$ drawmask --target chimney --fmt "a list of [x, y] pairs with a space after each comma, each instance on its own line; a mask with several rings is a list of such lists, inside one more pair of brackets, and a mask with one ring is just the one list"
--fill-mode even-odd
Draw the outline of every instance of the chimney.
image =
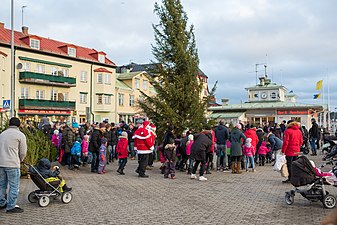
[[0, 22], [0, 28], [4, 28], [4, 23], [2, 22]]
[[223, 106], [227, 106], [229, 101], [229, 99], [225, 98], [221, 99], [221, 101]]
[[22, 32], [24, 35], [28, 35], [28, 27], [24, 26], [22, 28]]

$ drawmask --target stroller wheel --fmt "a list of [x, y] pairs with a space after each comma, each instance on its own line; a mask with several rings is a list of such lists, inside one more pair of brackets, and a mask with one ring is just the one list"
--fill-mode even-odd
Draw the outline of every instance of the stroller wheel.
[[63, 192], [61, 198], [62, 202], [66, 204], [70, 203], [72, 199], [72, 195], [71, 192]]
[[294, 203], [294, 197], [291, 193], [287, 192], [286, 191], [285, 200], [286, 204], [291, 205]]
[[41, 196], [43, 197], [39, 198], [38, 203], [40, 207], [44, 207], [48, 206], [48, 205], [50, 202], [50, 200], [48, 196]]
[[35, 194], [35, 191], [32, 192], [28, 195], [28, 199], [30, 203], [35, 203], [39, 200], [38, 199]]
[[324, 207], [328, 209], [331, 209], [335, 207], [336, 205], [336, 197], [330, 194], [326, 194], [328, 195], [325, 195], [322, 202]]

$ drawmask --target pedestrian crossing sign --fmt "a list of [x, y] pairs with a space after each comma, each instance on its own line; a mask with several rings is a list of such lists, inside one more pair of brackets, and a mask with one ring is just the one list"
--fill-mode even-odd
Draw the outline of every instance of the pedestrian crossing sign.
[[2, 108], [5, 109], [10, 109], [10, 100], [3, 100]]

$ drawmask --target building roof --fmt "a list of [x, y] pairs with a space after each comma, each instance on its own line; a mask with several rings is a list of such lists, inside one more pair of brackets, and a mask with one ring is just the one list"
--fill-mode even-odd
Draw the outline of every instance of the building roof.
[[213, 113], [207, 117], [215, 119], [220, 118], [238, 118], [242, 116], [244, 112], [224, 112], [226, 113], [222, 112], [224, 113]]
[[264, 109], [283, 108], [292, 108], [290, 109], [297, 108], [311, 108], [320, 109], [324, 108], [320, 105], [308, 104], [297, 103], [291, 102], [246, 102], [246, 103], [221, 106], [209, 107], [209, 111], [213, 111], [238, 110], [258, 109]]
[[116, 82], [115, 87], [121, 89], [131, 91], [132, 91], [134, 90], [122, 81], [117, 79], [116, 78]]
[[198, 74], [199, 76], [208, 78], [208, 77], [202, 70], [198, 68]]
[[129, 80], [138, 75], [142, 74], [146, 74], [146, 72], [145, 71], [142, 71], [138, 72], [130, 72], [120, 73], [117, 78], [117, 79], [122, 80]]
[[[18, 31], [14, 31], [14, 40], [15, 46], [29, 49], [43, 53], [50, 53], [58, 55], [66, 56], [70, 58], [75, 58], [100, 63], [96, 57], [95, 59], [95, 54], [99, 53], [101, 54], [105, 54], [104, 52], [98, 51], [94, 49], [83, 47], [76, 45], [55, 40], [35, 35], [30, 34], [26, 35], [23, 33]], [[7, 29], [0, 25], [0, 43], [6, 44], [10, 45], [11, 39], [11, 30]], [[40, 49], [33, 49], [26, 43], [25, 38], [29, 37], [40, 40]], [[62, 49], [66, 46], [72, 47], [76, 48], [76, 57], [68, 56], [67, 52]], [[112, 66], [116, 66], [117, 65], [106, 57], [105, 56], [105, 64]]]
[[113, 73], [113, 72], [108, 70], [105, 68], [98, 68], [93, 71], [95, 72], [102, 72], [109, 73]]

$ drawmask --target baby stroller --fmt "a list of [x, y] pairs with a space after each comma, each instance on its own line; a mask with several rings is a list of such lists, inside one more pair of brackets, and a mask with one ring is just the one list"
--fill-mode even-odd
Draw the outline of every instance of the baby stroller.
[[[335, 207], [337, 202], [336, 197], [330, 194], [325, 189], [325, 184], [329, 185], [331, 184], [327, 183], [325, 178], [321, 177], [317, 177], [314, 168], [311, 164], [307, 157], [301, 156], [295, 161], [293, 161], [292, 166], [291, 173], [292, 175], [290, 179], [291, 183], [295, 188], [285, 194], [285, 202], [289, 205], [294, 204], [294, 199], [295, 193], [299, 193], [305, 198], [313, 202], [321, 201], [324, 207], [330, 209]], [[301, 186], [306, 186], [302, 188], [298, 188]]]
[[32, 172], [28, 172], [32, 180], [39, 189], [31, 192], [28, 196], [28, 199], [30, 203], [34, 203], [38, 202], [39, 206], [44, 207], [48, 206], [51, 198], [56, 199], [60, 198], [60, 196], [63, 203], [68, 204], [72, 199], [72, 195], [70, 191], [66, 192], [64, 191], [60, 188], [61, 180], [59, 179], [55, 179], [55, 181], [47, 182], [35, 167], [29, 164], [25, 163], [23, 164]]

